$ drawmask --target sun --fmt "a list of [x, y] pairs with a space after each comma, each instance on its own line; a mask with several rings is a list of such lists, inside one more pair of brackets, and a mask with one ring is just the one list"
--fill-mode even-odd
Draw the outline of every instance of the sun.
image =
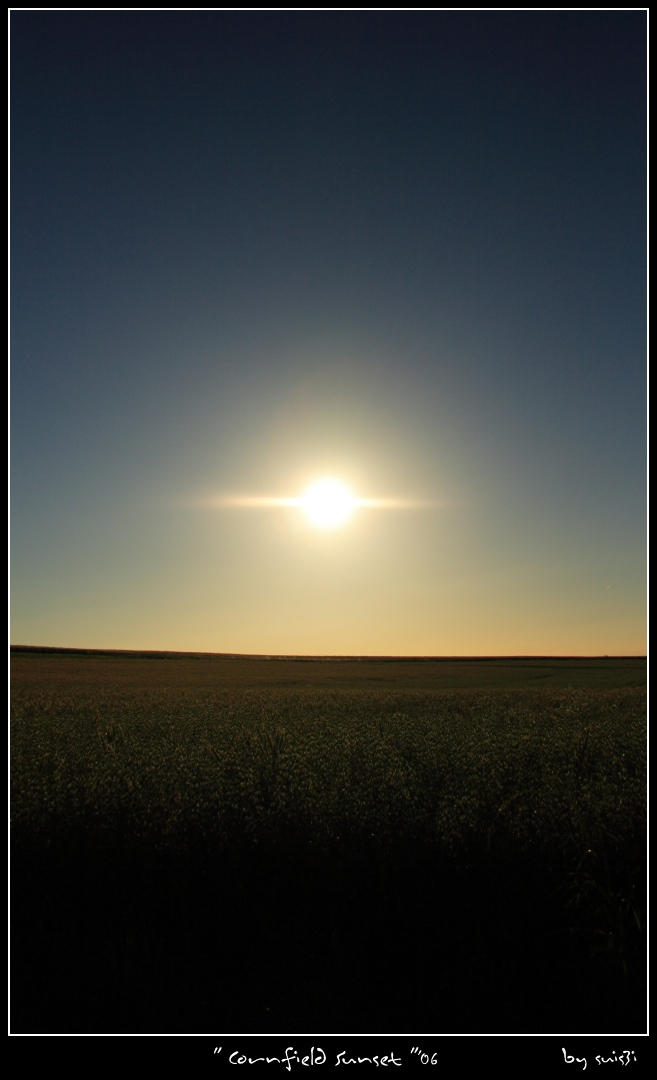
[[350, 518], [358, 502], [345, 485], [336, 479], [330, 478], [324, 478], [316, 481], [309, 487], [299, 501], [300, 505], [313, 525], [321, 529], [332, 529], [340, 527]]

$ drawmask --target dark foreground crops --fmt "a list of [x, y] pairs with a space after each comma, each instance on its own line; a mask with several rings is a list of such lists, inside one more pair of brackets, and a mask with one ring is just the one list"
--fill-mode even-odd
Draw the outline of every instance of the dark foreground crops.
[[15, 1033], [527, 1033], [640, 1032], [645, 1030], [645, 696], [641, 686], [470, 690], [317, 687], [194, 685], [193, 680], [112, 667], [107, 679], [76, 664], [65, 677], [41, 670], [17, 681], [13, 706], [12, 945], [11, 1030]]
[[500, 1032], [634, 1031], [644, 1029], [645, 987], [642, 978], [642, 942], [629, 910], [599, 912], [599, 897], [584, 897], [575, 907], [565, 907], [562, 869], [549, 867], [542, 852], [521, 861], [473, 854], [470, 865], [415, 845], [381, 848], [358, 842], [314, 855], [292, 844], [208, 852], [202, 846], [162, 859], [107, 837], [102, 848], [68, 836], [65, 850], [23, 850], [15, 865], [13, 1031], [30, 1033], [251, 1033]]

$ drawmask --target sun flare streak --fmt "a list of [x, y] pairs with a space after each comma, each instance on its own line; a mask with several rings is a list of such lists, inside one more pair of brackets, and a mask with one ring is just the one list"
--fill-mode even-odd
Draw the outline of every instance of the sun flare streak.
[[202, 500], [202, 505], [211, 508], [258, 509], [295, 508], [303, 512], [310, 524], [319, 529], [328, 530], [336, 529], [348, 522], [357, 510], [400, 510], [427, 507], [436, 504], [425, 501], [390, 497], [362, 497], [354, 494], [341, 481], [331, 478], [322, 478], [313, 482], [301, 495], [287, 496], [257, 495], [214, 495]]

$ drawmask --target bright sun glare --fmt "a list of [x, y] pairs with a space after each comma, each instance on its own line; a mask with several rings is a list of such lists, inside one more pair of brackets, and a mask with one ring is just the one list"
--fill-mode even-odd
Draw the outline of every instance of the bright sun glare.
[[317, 527], [323, 529], [330, 529], [339, 527], [349, 519], [358, 501], [341, 482], [330, 478], [325, 478], [316, 481], [310, 486], [300, 500], [300, 504], [310, 521]]

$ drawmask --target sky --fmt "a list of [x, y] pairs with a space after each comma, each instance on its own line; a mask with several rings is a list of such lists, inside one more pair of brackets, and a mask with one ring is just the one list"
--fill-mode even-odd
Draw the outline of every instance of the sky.
[[[270, 654], [438, 656], [645, 654], [646, 645], [646, 39], [646, 11], [223, 12], [22, 10], [10, 15], [10, 631], [12, 644]], [[362, 501], [341, 525], [319, 529], [298, 502], [310, 483], [333, 476]]]

